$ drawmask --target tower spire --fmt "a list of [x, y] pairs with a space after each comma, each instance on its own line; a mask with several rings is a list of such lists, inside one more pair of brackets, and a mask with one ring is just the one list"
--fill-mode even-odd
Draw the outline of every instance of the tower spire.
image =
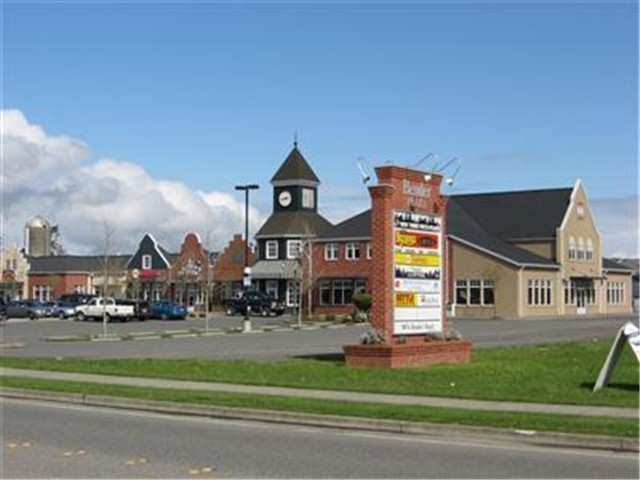
[[298, 134], [297, 130], [294, 130], [294, 148], [297, 148], [298, 142]]

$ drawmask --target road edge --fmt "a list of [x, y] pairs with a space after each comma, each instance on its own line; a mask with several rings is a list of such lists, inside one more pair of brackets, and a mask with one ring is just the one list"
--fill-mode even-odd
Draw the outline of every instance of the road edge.
[[624, 452], [640, 452], [639, 438], [619, 437], [538, 431], [503, 429], [491, 427], [483, 427], [365, 418], [280, 411], [252, 409], [135, 399], [97, 395], [92, 395], [3, 387], [0, 391], [0, 397], [74, 404], [88, 406], [153, 412], [177, 415], [194, 416], [285, 424], [291, 424], [325, 428], [346, 429], [435, 437], [454, 436], [461, 436], [467, 439], [491, 440], [540, 446], [548, 446]]

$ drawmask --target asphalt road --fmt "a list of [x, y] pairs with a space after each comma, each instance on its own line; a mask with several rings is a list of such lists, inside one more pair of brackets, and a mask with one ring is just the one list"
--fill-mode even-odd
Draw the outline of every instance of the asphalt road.
[[[101, 335], [103, 328], [102, 322], [79, 322], [68, 320], [2, 321], [0, 329], [1, 355], [27, 357], [160, 358], [251, 359], [258, 361], [271, 361], [292, 358], [335, 358], [342, 355], [342, 345], [358, 342], [359, 336], [369, 328], [363, 324], [311, 330], [289, 330], [265, 332], [259, 329], [265, 326], [278, 327], [296, 321], [290, 317], [252, 318], [253, 332], [222, 334], [230, 328], [242, 328], [242, 318], [219, 316], [211, 319], [207, 328], [215, 333], [209, 336], [189, 336], [189, 330], [205, 330], [204, 319], [189, 319], [185, 321], [152, 321], [108, 324], [107, 329], [108, 334], [128, 334], [136, 332], [186, 332], [187, 337], [159, 338], [125, 341], [91, 341], [55, 342], [47, 338], [80, 335]], [[589, 339], [613, 339], [621, 325], [634, 318], [583, 318], [537, 320], [452, 320], [451, 326], [473, 341], [475, 348]]]
[[457, 437], [442, 436], [438, 438], [351, 431], [166, 415], [3, 399], [2, 456], [1, 478], [388, 478], [639, 478], [637, 454], [558, 448], [553, 449], [488, 441], [479, 442]]

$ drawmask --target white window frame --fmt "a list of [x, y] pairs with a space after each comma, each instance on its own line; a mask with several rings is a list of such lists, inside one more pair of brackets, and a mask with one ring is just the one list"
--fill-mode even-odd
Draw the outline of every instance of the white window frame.
[[278, 258], [278, 241], [276, 240], [269, 240], [265, 242], [265, 258], [269, 260], [273, 260]]
[[149, 254], [143, 254], [142, 257], [141, 261], [141, 265], [143, 270], [150, 270], [152, 267], [152, 256]]
[[367, 259], [371, 259], [372, 257], [372, 244], [371, 242], [367, 242], [366, 245], [366, 257]]
[[357, 260], [360, 258], [360, 246], [358, 242], [349, 242], [346, 244], [345, 253], [345, 259], [348, 260], [352, 261]]
[[299, 259], [302, 251], [302, 240], [287, 240], [287, 259]]
[[591, 238], [587, 238], [586, 247], [586, 260], [591, 262], [594, 258], [594, 251], [593, 242]]
[[324, 259], [327, 261], [337, 261], [339, 254], [339, 244], [335, 242], [325, 243], [324, 250]]

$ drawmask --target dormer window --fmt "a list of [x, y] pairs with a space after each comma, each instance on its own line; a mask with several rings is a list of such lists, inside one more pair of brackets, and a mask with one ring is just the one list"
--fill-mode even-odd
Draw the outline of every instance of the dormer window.
[[152, 259], [151, 255], [147, 254], [143, 255], [142, 256], [142, 269], [145, 270], [150, 270], [152, 267]]

